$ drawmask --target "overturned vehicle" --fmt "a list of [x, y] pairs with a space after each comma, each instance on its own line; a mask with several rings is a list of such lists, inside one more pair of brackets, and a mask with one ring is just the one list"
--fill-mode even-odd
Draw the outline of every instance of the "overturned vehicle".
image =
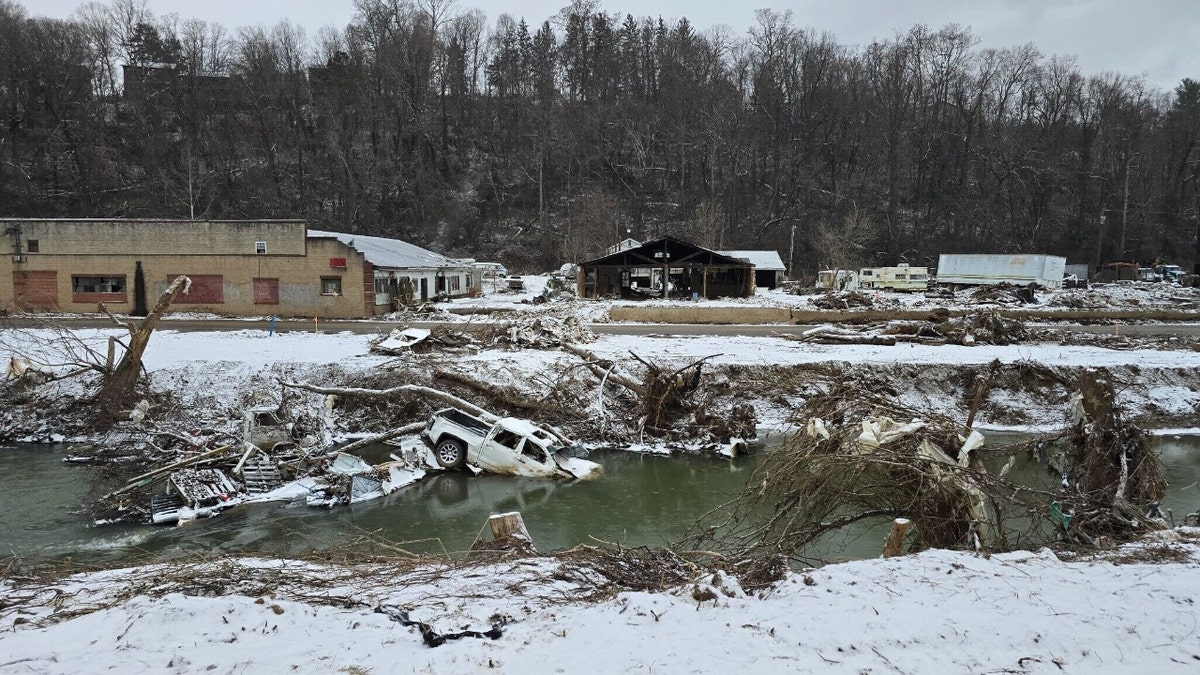
[[490, 421], [454, 408], [445, 408], [434, 413], [421, 435], [433, 449], [434, 459], [441, 468], [454, 469], [469, 463], [485, 471], [501, 474], [571, 478], [589, 478], [600, 474], [600, 465], [582, 458], [587, 452], [580, 444], [568, 442], [563, 436], [525, 419], [506, 417]]
[[[125, 486], [102, 498], [111, 517], [97, 519], [96, 523], [145, 520], [157, 524], [175, 524], [218, 515], [221, 511], [241, 504], [282, 501], [325, 507], [357, 503], [382, 497], [425, 478], [428, 469], [460, 469], [518, 476], [569, 479], [597, 477], [602, 467], [581, 457], [588, 451], [551, 430], [524, 418], [498, 418], [480, 410], [480, 417], [453, 407], [437, 411], [424, 426], [409, 425], [405, 436], [386, 442], [401, 449], [384, 463], [372, 465], [349, 451], [369, 445], [371, 438], [338, 448], [309, 439], [305, 446], [289, 442], [269, 443], [266, 425], [257, 424], [264, 412], [257, 408], [247, 412], [242, 442], [192, 453], [186, 458], [132, 478]], [[139, 504], [149, 489], [149, 513]]]

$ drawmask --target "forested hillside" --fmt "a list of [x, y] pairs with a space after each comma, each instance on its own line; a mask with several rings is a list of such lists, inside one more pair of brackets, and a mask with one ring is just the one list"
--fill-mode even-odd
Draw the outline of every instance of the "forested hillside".
[[497, 260], [528, 272], [594, 256], [620, 238], [671, 234], [721, 249], [773, 248], [801, 274], [822, 266], [905, 261], [934, 265], [940, 252], [1033, 252], [1066, 255], [1073, 263], [1165, 256], [1191, 270], [1200, 226], [1200, 82], [1185, 80], [1173, 91], [1158, 91], [1131, 73], [1082, 73], [1073, 61], [1025, 46], [983, 49], [968, 28], [920, 26], [864, 46], [846, 46], [786, 13], [759, 10], [748, 34], [649, 17], [580, 0], [551, 17], [494, 16], [448, 0], [357, 0], [353, 23], [309, 37], [283, 19], [274, 28], [234, 29], [179, 17], [158, 17], [134, 0], [84, 5], [71, 21], [49, 20], [13, 0], [0, 0], [0, 216], [224, 218], [305, 218], [315, 227], [405, 238], [449, 254]]

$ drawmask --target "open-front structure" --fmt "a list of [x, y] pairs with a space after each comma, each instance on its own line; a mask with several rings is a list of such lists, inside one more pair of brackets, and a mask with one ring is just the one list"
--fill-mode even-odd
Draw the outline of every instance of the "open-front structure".
[[578, 266], [577, 291], [579, 297], [659, 298], [664, 297], [689, 298], [748, 297], [755, 292], [755, 267], [749, 261], [731, 257], [672, 237], [665, 237], [583, 263]]

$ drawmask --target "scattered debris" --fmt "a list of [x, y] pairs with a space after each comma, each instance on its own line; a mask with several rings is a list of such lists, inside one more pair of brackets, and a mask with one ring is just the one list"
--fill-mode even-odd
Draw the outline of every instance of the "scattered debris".
[[1006, 304], [1031, 304], [1037, 301], [1035, 291], [1042, 287], [1032, 283], [1026, 286], [1016, 286], [1010, 283], [998, 283], [1000, 284], [978, 286], [970, 292], [970, 301], [977, 304], [987, 303]]
[[949, 344], [969, 345], [980, 344], [1006, 345], [1019, 343], [1030, 339], [1030, 334], [1021, 320], [1006, 318], [994, 311], [971, 313], [957, 318], [933, 312], [928, 321], [893, 321], [862, 326], [838, 325], [821, 325], [806, 331], [799, 336], [780, 335], [786, 339], [827, 344], [863, 344], [889, 346], [899, 343], [917, 343], [930, 345]]
[[395, 329], [385, 338], [372, 344], [372, 351], [390, 354], [399, 354], [408, 350], [431, 336], [431, 330], [419, 328], [407, 328], [405, 329]]

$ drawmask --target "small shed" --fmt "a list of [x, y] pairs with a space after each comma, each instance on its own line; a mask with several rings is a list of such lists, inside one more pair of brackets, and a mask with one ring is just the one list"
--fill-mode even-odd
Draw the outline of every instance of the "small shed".
[[776, 288], [783, 279], [786, 269], [778, 252], [774, 250], [731, 250], [718, 252], [724, 255], [749, 262], [754, 266], [756, 286], [771, 289]]
[[579, 264], [577, 280], [577, 295], [582, 298], [616, 297], [633, 299], [670, 297], [690, 299], [694, 296], [710, 299], [721, 297], [747, 297], [753, 294], [755, 286], [755, 268], [752, 263], [670, 237], [665, 237]]

